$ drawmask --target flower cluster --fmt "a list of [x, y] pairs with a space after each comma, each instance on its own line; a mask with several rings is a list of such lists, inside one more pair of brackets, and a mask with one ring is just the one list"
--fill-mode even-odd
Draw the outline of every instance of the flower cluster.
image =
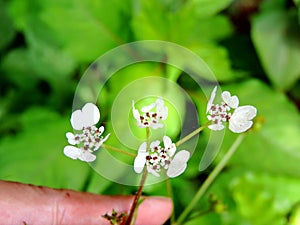
[[97, 158], [92, 153], [98, 150], [103, 143], [103, 142], [107, 140], [110, 134], [105, 137], [101, 136], [104, 131], [104, 127], [97, 128], [94, 124], [97, 124], [100, 118], [100, 114], [99, 110], [96, 105], [91, 103], [87, 103], [81, 110], [77, 110], [72, 113], [71, 120], [72, 127], [76, 130], [82, 132], [74, 134], [68, 131], [66, 134], [69, 144], [74, 145], [78, 145], [78, 147], [72, 146], [66, 146], [64, 149], [64, 154], [69, 157], [73, 159], [79, 159], [83, 161], [90, 162], [94, 161]]
[[143, 107], [141, 110], [142, 114], [136, 109], [135, 110], [134, 101], [132, 101], [133, 115], [137, 122], [138, 126], [142, 128], [149, 127], [154, 128], [152, 129], [162, 128], [163, 126], [164, 125], [158, 122], [165, 120], [167, 118], [168, 114], [168, 108], [164, 105], [164, 101], [160, 98], [158, 98], [155, 103], [152, 103], [151, 105]]
[[[255, 107], [249, 105], [245, 106], [239, 106], [239, 100], [237, 96], [231, 96], [230, 92], [226, 91], [222, 92], [221, 96], [223, 101], [219, 104], [213, 104], [216, 95], [217, 87], [215, 87], [212, 92], [211, 97], [207, 105], [206, 114], [207, 112], [207, 118], [213, 123], [208, 126], [211, 130], [221, 130], [225, 128], [224, 123], [229, 121], [229, 128], [232, 132], [239, 133], [247, 131], [253, 124], [252, 120], [256, 115], [257, 111]], [[235, 110], [231, 114], [232, 109]]]
[[184, 172], [187, 166], [187, 162], [190, 156], [190, 154], [188, 151], [184, 150], [179, 151], [174, 157], [176, 150], [176, 146], [171, 140], [168, 136], [164, 136], [163, 139], [164, 147], [160, 146], [160, 141], [156, 140], [156, 141], [151, 142], [149, 151], [147, 151], [147, 146], [146, 142], [142, 143], [139, 148], [137, 157], [135, 158], [134, 165], [134, 169], [136, 173], [141, 173], [146, 165], [147, 171], [155, 176], [160, 177], [161, 168], [165, 170], [168, 177], [174, 177], [178, 176]]

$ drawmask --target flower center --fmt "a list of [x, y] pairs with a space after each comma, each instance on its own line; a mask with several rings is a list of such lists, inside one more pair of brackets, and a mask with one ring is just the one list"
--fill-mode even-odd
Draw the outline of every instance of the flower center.
[[172, 159], [169, 153], [168, 149], [166, 149], [160, 146], [156, 146], [152, 148], [151, 148], [146, 157], [146, 165], [157, 172], [161, 172], [161, 168], [168, 169], [170, 163]]
[[157, 113], [151, 112], [148, 112], [144, 113], [144, 114], [140, 116], [140, 120], [141, 124], [145, 125], [146, 126], [151, 125], [149, 124], [154, 124], [158, 123], [158, 119], [159, 119], [163, 118], [161, 116], [159, 117]]
[[101, 142], [103, 138], [101, 137], [102, 131], [98, 128], [94, 126], [89, 126], [91, 127], [84, 127], [81, 134], [75, 134], [75, 139], [80, 146], [82, 146], [82, 149], [86, 150], [95, 151], [101, 146]]
[[231, 116], [230, 109], [231, 109], [226, 103], [222, 102], [219, 106], [219, 104], [212, 104], [210, 109], [208, 112], [208, 119], [212, 121], [215, 124], [222, 124], [223, 122], [227, 122], [229, 121]]

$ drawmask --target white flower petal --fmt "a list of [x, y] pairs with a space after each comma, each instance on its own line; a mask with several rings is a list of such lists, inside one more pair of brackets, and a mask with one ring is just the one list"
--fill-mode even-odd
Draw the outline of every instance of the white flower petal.
[[214, 99], [215, 99], [217, 88], [217, 86], [215, 86], [211, 94], [210, 100], [208, 102], [206, 112], [207, 113], [210, 109], [213, 104]]
[[104, 138], [100, 140], [100, 142], [95, 145], [94, 151], [98, 150], [105, 141], [109, 138], [110, 134], [111, 133], [107, 134]]
[[251, 106], [242, 106], [237, 108], [236, 108], [231, 117], [229, 121], [229, 129], [234, 132], [237, 133], [245, 132], [246, 131], [253, 125], [253, 122], [251, 120], [255, 117], [257, 113], [257, 109], [255, 107]]
[[167, 148], [171, 146], [172, 142], [171, 138], [167, 136], [164, 136], [163, 139], [164, 147]]
[[173, 142], [172, 144], [172, 140], [169, 138], [171, 137], [165, 136], [164, 135], [163, 140], [165, 149], [169, 149], [168, 152], [169, 155], [172, 156], [173, 156], [176, 151], [176, 146]]
[[68, 133], [67, 131], [66, 136], [68, 140], [68, 143], [72, 145], [78, 144], [77, 143], [77, 141], [75, 139], [75, 135], [73, 133], [69, 132]]
[[[153, 148], [159, 146], [160, 142], [161, 141], [157, 140], [150, 143], [150, 148]], [[145, 146], [145, 148], [146, 148], [146, 147]]]
[[188, 161], [190, 157], [190, 153], [189, 152], [185, 150], [181, 150], [176, 154], [171, 162], [167, 171], [167, 176], [172, 178], [178, 176], [184, 172], [187, 166], [187, 161]]
[[78, 158], [83, 161], [87, 162], [91, 162], [95, 160], [96, 158], [97, 157], [88, 151], [86, 150], [81, 150], [81, 153], [79, 157]]
[[72, 158], [72, 159], [76, 159], [80, 156], [81, 152], [81, 150], [80, 149], [73, 146], [65, 146], [64, 149], [64, 151], [63, 151], [66, 156]]
[[160, 116], [161, 120], [165, 120], [168, 116], [168, 108], [166, 107], [163, 108], [156, 111], [158, 111], [158, 115]]
[[224, 125], [222, 124], [211, 124], [213, 125], [209, 125], [208, 128], [212, 130], [216, 131], [224, 129]]
[[102, 126], [100, 126], [98, 130], [99, 130], [100, 134], [98, 135], [101, 135], [104, 131], [104, 127]]
[[164, 101], [160, 98], [159, 97], [156, 101], [155, 106], [156, 104], [156, 111], [158, 115], [158, 117], [161, 117], [161, 120], [165, 120], [167, 118], [168, 114], [168, 106], [167, 108], [164, 104]]
[[223, 100], [229, 107], [234, 108], [234, 109], [238, 107], [239, 103], [239, 100], [237, 96], [231, 96], [230, 92], [226, 91], [224, 91], [221, 95]]
[[95, 104], [91, 103], [87, 103], [82, 109], [82, 113], [84, 118], [84, 122], [83, 126], [86, 127], [92, 126], [99, 122], [100, 116], [100, 112], [98, 108]]
[[132, 101], [132, 105], [133, 115], [136, 120], [140, 121], [140, 114], [138, 110], [136, 108], [135, 110], [134, 101]]
[[159, 173], [152, 169], [153, 168], [147, 167], [147, 171], [153, 175], [157, 177], [160, 177]]
[[98, 108], [97, 107], [97, 106], [92, 103], [88, 103], [81, 109], [83, 110], [77, 110], [72, 113], [71, 117], [71, 121], [72, 127], [76, 130], [82, 130], [84, 126], [85, 127], [91, 126], [95, 124], [99, 121], [100, 117], [100, 113]]
[[82, 115], [82, 111], [81, 110], [77, 110], [73, 112], [71, 116], [71, 119], [70, 119], [72, 127], [76, 130], [82, 130], [84, 126], [83, 123], [84, 125], [84, 119]]
[[134, 161], [134, 170], [136, 173], [140, 173], [142, 172], [146, 162], [146, 156], [149, 155], [145, 152], [139, 152]]
[[253, 123], [252, 121], [242, 121], [240, 122], [233, 122], [229, 123], [229, 128], [232, 132], [237, 133], [241, 133], [246, 131], [252, 127]]
[[150, 127], [154, 129], [162, 128], [163, 126], [163, 124], [159, 123], [152, 123], [151, 122]]
[[145, 113], [145, 112], [149, 112], [151, 110], [155, 107], [155, 103], [150, 104], [152, 105], [144, 106], [145, 107], [141, 108], [141, 111]]
[[147, 144], [148, 143], [144, 142], [139, 146], [138, 153], [138, 154], [141, 153], [145, 153], [146, 152]]
[[110, 134], [110, 133], [106, 135], [101, 141], [103, 143], [104, 142], [109, 138]]

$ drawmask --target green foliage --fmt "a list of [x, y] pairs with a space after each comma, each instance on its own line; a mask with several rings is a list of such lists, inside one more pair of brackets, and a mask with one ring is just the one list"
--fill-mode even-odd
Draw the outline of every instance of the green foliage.
[[286, 216], [289, 212], [294, 204], [300, 199], [300, 196], [298, 191], [299, 187], [299, 181], [295, 179], [275, 176], [271, 176], [263, 174], [247, 174], [244, 176], [233, 180], [232, 187], [233, 197], [237, 205], [237, 208], [240, 214], [252, 224], [285, 224]]
[[[200, 201], [187, 224], [258, 225], [270, 224], [279, 225], [288, 224], [295, 225], [299, 223], [299, 197], [300, 123], [299, 107], [300, 99], [300, 41], [300, 10], [299, 1], [277, 0], [254, 1], [234, 0], [191, 0], [187, 1], [163, 0], [108, 0], [33, 0], [29, 1], [11, 0], [0, 0], [0, 179], [107, 194], [132, 194], [137, 188], [116, 184], [95, 171], [107, 167], [110, 155], [131, 165], [134, 158], [100, 150], [98, 154], [99, 161], [91, 166], [68, 158], [63, 155], [63, 147], [68, 144], [64, 134], [72, 129], [69, 122], [74, 94], [77, 85], [88, 66], [101, 55], [124, 43], [145, 40], [159, 40], [173, 42], [190, 50], [206, 62], [220, 83], [223, 90], [228, 90], [239, 97], [241, 105], [249, 104], [258, 108], [258, 115], [254, 129], [249, 133], [226, 168], [218, 178], [205, 197]], [[149, 103], [139, 99], [141, 94], [158, 95], [171, 100], [167, 102], [170, 112], [165, 128], [158, 136], [165, 132], [175, 140], [181, 135], [181, 125], [189, 121], [189, 99], [184, 95], [189, 94], [197, 107], [200, 125], [207, 121], [205, 114], [207, 98], [202, 92], [209, 93], [215, 84], [215, 79], [206, 73], [196, 73], [194, 78], [206, 85], [202, 91], [195, 81], [179, 69], [169, 65], [153, 62], [142, 62], [120, 69], [107, 81], [101, 75], [125, 58], [116, 56], [114, 62], [108, 63], [103, 71], [95, 69], [89, 85], [79, 93], [83, 103], [96, 95], [101, 84], [106, 83], [97, 100], [101, 113], [101, 121], [111, 136], [107, 143], [134, 153], [144, 137], [144, 130], [137, 128], [131, 113], [131, 100], [135, 99], [137, 108]], [[196, 149], [184, 174], [171, 181], [175, 198], [175, 210], [177, 216], [191, 200], [211, 169], [223, 156], [235, 139], [237, 135], [227, 131], [219, 154], [211, 166], [199, 174], [199, 163], [212, 131], [206, 130], [199, 135]], [[226, 211], [221, 213], [211, 212], [200, 217], [196, 216], [209, 209], [208, 197], [209, 193], [215, 193], [226, 206]], [[145, 195], [167, 195], [166, 183], [145, 186]], [[181, 58], [182, 68], [190, 70], [184, 62], [185, 57], [169, 48], [165, 53], [166, 59]], [[107, 172], [117, 180], [121, 180], [130, 174], [117, 167]], [[189, 143], [178, 148], [189, 150]], [[151, 139], [157, 138], [153, 132]], [[197, 125], [189, 124], [190, 129]], [[140, 57], [134, 54], [129, 57]]]
[[[228, 36], [232, 31], [232, 27], [227, 17], [220, 15], [210, 16], [205, 16], [199, 11], [204, 10], [201, 1], [197, 1], [185, 4], [182, 5], [179, 9], [174, 7], [173, 2], [168, 4], [162, 4], [160, 0], [151, 1], [143, 0], [138, 3], [137, 9], [134, 12], [132, 23], [133, 31], [135, 36], [138, 40], [155, 39], [174, 42], [187, 47], [192, 50], [205, 60], [220, 81], [231, 80], [235, 78], [235, 72], [231, 70], [228, 54], [226, 49], [219, 45], [218, 41]], [[209, 11], [209, 14], [214, 12], [225, 3], [223, 1], [217, 1], [222, 4], [212, 4], [207, 1], [204, 1]], [[222, 29], [214, 29], [218, 27], [222, 27]], [[154, 8], [156, 13], [152, 13]], [[205, 77], [207, 79], [211, 78]]]
[[[225, 88], [235, 93], [241, 93], [239, 96], [241, 104], [248, 104], [257, 106], [258, 113], [263, 121], [262, 127], [248, 135], [240, 149], [234, 157], [232, 163], [235, 165], [247, 165], [248, 168], [261, 171], [268, 171], [277, 174], [282, 174], [291, 175], [299, 177], [300, 172], [298, 164], [300, 157], [298, 149], [300, 149], [300, 144], [297, 138], [300, 134], [300, 117], [298, 111], [292, 103], [288, 100], [284, 94], [276, 92], [260, 82], [256, 80], [252, 80]], [[224, 142], [224, 150], [230, 146], [232, 141], [229, 132], [227, 132]], [[283, 158], [288, 163], [282, 163]], [[247, 156], [251, 155], [251, 161]]]
[[299, 43], [300, 28], [297, 19], [297, 14], [296, 10], [285, 11], [283, 10], [275, 10], [271, 11], [263, 12], [254, 19], [253, 22], [252, 37], [260, 58], [268, 76], [276, 88], [285, 90], [290, 88], [300, 77], [300, 66], [298, 62], [300, 55], [300, 41]]
[[0, 50], [1, 50], [7, 46], [13, 39], [15, 35], [15, 30], [12, 21], [7, 12], [5, 5], [5, 3], [1, 0], [0, 3], [0, 37], [1, 35], [0, 44]]

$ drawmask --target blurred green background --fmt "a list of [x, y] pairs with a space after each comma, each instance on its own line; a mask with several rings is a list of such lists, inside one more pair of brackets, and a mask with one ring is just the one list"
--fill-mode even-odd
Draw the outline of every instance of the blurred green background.
[[[251, 104], [258, 108], [258, 118], [263, 124], [248, 135], [236, 154], [208, 192], [216, 194], [227, 207], [227, 211], [220, 213], [213, 212], [187, 222], [188, 225], [199, 224], [247, 224], [259, 225], [300, 224], [300, 118], [299, 114], [300, 102], [300, 1], [296, 0], [107, 0], [0, 0], [0, 179], [16, 181], [59, 188], [71, 188], [76, 190], [107, 194], [127, 194], [134, 193], [136, 187], [124, 186], [110, 181], [98, 175], [87, 164], [64, 157], [62, 150], [67, 143], [65, 133], [72, 129], [69, 121], [74, 93], [78, 82], [83, 73], [94, 60], [109, 50], [122, 44], [140, 40], [163, 40], [173, 42], [183, 46], [194, 52], [206, 62], [215, 74], [223, 90], [229, 90], [238, 95], [242, 104]], [[184, 73], [174, 71], [166, 76], [166, 67], [149, 64], [123, 71], [123, 76], [128, 78], [111, 80], [101, 105], [102, 121], [109, 121], [110, 106], [121, 87], [138, 77], [152, 75], [170, 78], [186, 90], [192, 97], [199, 111], [200, 122], [205, 122], [204, 114], [207, 100], [192, 79]], [[221, 151], [216, 161], [202, 173], [198, 173], [198, 165], [210, 131], [205, 131], [200, 136], [197, 150], [190, 161], [188, 169], [183, 175], [171, 181], [176, 193], [180, 193], [184, 198], [175, 198], [175, 210], [177, 215], [191, 199], [197, 189], [237, 136], [227, 131]], [[145, 187], [145, 194], [154, 195], [167, 195], [165, 183]], [[203, 212], [209, 208], [207, 195], [198, 205], [196, 211]], [[120, 146], [113, 136], [108, 144]], [[199, 74], [199, 79], [211, 81]], [[178, 134], [174, 129], [173, 138]]]

